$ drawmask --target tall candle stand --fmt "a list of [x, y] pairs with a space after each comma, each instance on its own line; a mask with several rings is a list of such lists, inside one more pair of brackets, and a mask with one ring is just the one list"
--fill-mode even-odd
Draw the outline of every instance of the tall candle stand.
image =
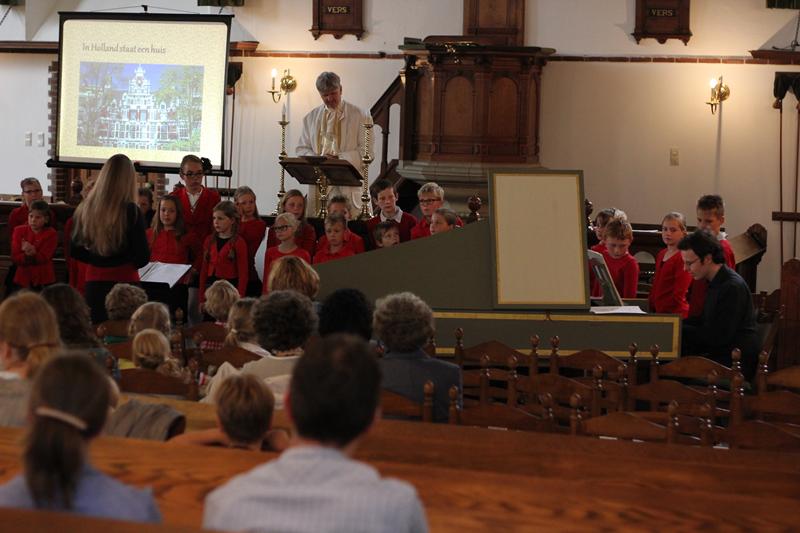
[[361, 211], [358, 217], [359, 220], [366, 220], [372, 217], [371, 212], [371, 200], [368, 188], [368, 182], [369, 166], [374, 160], [374, 156], [372, 152], [372, 129], [374, 126], [372, 118], [369, 115], [364, 123], [364, 151], [361, 158], [362, 162], [362, 193], [361, 200], [362, 202]]
[[[284, 112], [281, 120], [278, 122], [281, 127], [281, 151], [279, 155], [279, 162], [287, 158], [286, 146], [286, 127], [289, 123]], [[282, 201], [285, 195], [285, 170], [283, 166], [281, 166], [280, 175], [280, 189], [277, 195], [277, 203], [275, 211], [271, 214], [275, 216], [282, 211]]]

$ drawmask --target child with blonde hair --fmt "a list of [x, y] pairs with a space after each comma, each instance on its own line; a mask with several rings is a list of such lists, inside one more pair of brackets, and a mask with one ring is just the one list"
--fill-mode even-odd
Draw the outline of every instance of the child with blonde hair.
[[[204, 312], [213, 320], [215, 324], [225, 327], [227, 325], [228, 315], [232, 306], [240, 297], [239, 292], [226, 280], [216, 280], [206, 292], [207, 296], [203, 308]], [[217, 350], [223, 347], [223, 343], [214, 341], [203, 340], [200, 346], [202, 350], [206, 351]]]
[[268, 352], [258, 345], [253, 322], [252, 311], [253, 307], [257, 303], [257, 299], [247, 297], [237, 301], [232, 305], [228, 314], [227, 329], [228, 327], [228, 334], [225, 339], [224, 346], [238, 347], [251, 352], [262, 357], [268, 356]]
[[280, 258], [288, 256], [293, 256], [298, 257], [304, 260], [309, 264], [311, 263], [311, 257], [308, 251], [301, 247], [296, 243], [296, 239], [299, 223], [298, 219], [291, 213], [286, 212], [277, 216], [274, 224], [270, 230], [274, 232], [280, 242], [277, 246], [269, 247], [265, 255], [264, 276], [262, 291], [263, 295], [269, 291], [268, 282], [273, 264]]
[[172, 356], [169, 342], [162, 332], [148, 328], [137, 333], [133, 340], [132, 347], [133, 364], [137, 367], [152, 370], [164, 375], [178, 378], [188, 383], [192, 378], [191, 371], [187, 368], [182, 367], [180, 363]]
[[250, 296], [259, 296], [261, 291], [261, 285], [255, 267], [254, 259], [257, 251], [265, 236], [266, 230], [266, 223], [260, 218], [257, 207], [255, 193], [249, 186], [239, 186], [234, 193], [234, 201], [240, 216], [239, 229], [239, 234], [246, 242], [248, 254], [248, 264], [249, 268], [248, 283], [246, 294]]
[[227, 280], [238, 289], [239, 295], [243, 297], [246, 292], [249, 274], [247, 246], [245, 240], [238, 235], [239, 214], [233, 202], [223, 201], [214, 206], [213, 217], [214, 232], [207, 237], [203, 245], [203, 254], [199, 284], [199, 296], [201, 305], [206, 299], [206, 287], [218, 280]]
[[670, 212], [662, 219], [662, 239], [667, 247], [656, 254], [655, 273], [649, 296], [649, 311], [656, 313], [673, 313], [680, 314], [682, 318], [687, 318], [689, 310], [689, 305], [686, 298], [688, 289], [692, 281], [692, 275], [686, 271], [682, 257], [678, 249], [678, 244], [687, 234], [685, 217], [681, 213], [675, 212]]

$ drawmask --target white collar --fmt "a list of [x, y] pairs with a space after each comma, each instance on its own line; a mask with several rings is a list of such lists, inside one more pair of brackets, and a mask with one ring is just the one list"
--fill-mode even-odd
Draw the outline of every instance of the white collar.
[[380, 218], [381, 222], [384, 222], [388, 220], [392, 220], [398, 223], [398, 224], [401, 222], [402, 218], [403, 211], [402, 210], [399, 206], [396, 206], [396, 211], [394, 217], [390, 219], [386, 217], [382, 211], [381, 209], [380, 214]]

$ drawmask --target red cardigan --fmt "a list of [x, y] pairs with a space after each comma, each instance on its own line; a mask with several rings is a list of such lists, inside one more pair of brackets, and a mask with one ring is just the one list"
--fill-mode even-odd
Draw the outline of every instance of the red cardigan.
[[[689, 308], [688, 317], [698, 317], [702, 316], [709, 282], [705, 280], [692, 280], [690, 287], [688, 296]], [[725, 238], [719, 241], [722, 247], [725, 258], [725, 264], [735, 271], [735, 260], [734, 253], [729, 243]]]
[[[431, 235], [430, 230], [430, 221], [426, 220], [424, 216], [419, 219], [419, 220], [415, 226], [411, 229], [410, 236], [411, 240], [419, 238], [429, 237]], [[458, 227], [463, 227], [463, 221], [457, 216], [456, 225]]]
[[204, 300], [207, 279], [213, 276], [219, 279], [237, 280], [237, 289], [241, 297], [245, 296], [248, 281], [247, 248], [244, 239], [237, 236], [230, 240], [218, 251], [212, 234], [206, 238], [203, 246], [202, 261], [200, 272], [199, 291], [201, 304]]
[[[347, 229], [344, 231], [344, 247], [352, 250], [354, 254], [363, 253], [365, 249], [363, 238]], [[328, 249], [328, 243], [327, 236], [323, 235], [317, 242], [315, 248], [316, 252], [315, 257], [321, 251]]]
[[[315, 251], [316, 233], [313, 226], [307, 222], [302, 222], [295, 237], [295, 242], [297, 246], [307, 251], [309, 258], [312, 257]], [[267, 248], [277, 247], [280, 243], [271, 226], [267, 238]], [[268, 275], [265, 271], [265, 277]]]
[[250, 282], [257, 278], [257, 273], [255, 269], [254, 259], [257, 251], [264, 238], [266, 230], [266, 223], [259, 217], [247, 221], [239, 223], [238, 233], [246, 242], [248, 254], [249, 276]]
[[327, 246], [319, 250], [318, 250], [313, 259], [313, 264], [320, 264], [329, 261], [351, 256], [355, 254], [352, 248], [344, 246], [336, 253], [330, 253]]
[[289, 256], [294, 256], [302, 259], [311, 265], [311, 258], [308, 252], [299, 246], [291, 252], [285, 254], [279, 251], [278, 245], [267, 249], [265, 256], [265, 264], [263, 273], [262, 294], [266, 294], [268, 291], [268, 281], [271, 268], [273, 263], [282, 257]]
[[174, 230], [162, 230], [154, 240], [153, 235], [153, 228], [148, 228], [146, 233], [151, 252], [150, 261], [155, 262], [178, 264], [191, 264], [195, 269], [199, 270], [202, 262], [201, 246], [194, 235], [190, 233], [184, 234], [179, 240], [175, 238]]
[[[416, 218], [408, 213], [404, 212], [403, 211], [399, 225], [400, 242], [405, 242], [411, 240], [411, 231], [417, 224]], [[380, 214], [378, 214], [367, 221], [367, 227], [370, 239], [374, 244], [374, 231], [375, 229], [381, 221]]]
[[619, 293], [622, 298], [636, 298], [637, 294], [639, 271], [639, 266], [637, 261], [630, 253], [626, 253], [623, 257], [617, 259], [610, 256], [606, 250], [603, 254], [609, 270], [612, 279]]
[[682, 318], [688, 317], [689, 305], [686, 298], [687, 291], [692, 280], [691, 275], [685, 271], [683, 259], [680, 252], [674, 254], [666, 262], [663, 259], [668, 249], [664, 248], [656, 255], [655, 274], [649, 296], [649, 311], [655, 313], [671, 313], [680, 314]]
[[213, 209], [220, 201], [220, 196], [217, 191], [204, 187], [193, 211], [191, 208], [188, 193], [185, 187], [181, 187], [172, 193], [181, 201], [184, 221], [187, 232], [194, 234], [198, 242], [204, 242], [205, 238], [213, 233]]
[[[58, 240], [56, 231], [50, 227], [45, 227], [38, 233], [34, 233], [28, 224], [15, 227], [12, 236], [11, 257], [17, 267], [13, 282], [23, 287], [39, 286], [55, 283], [55, 274], [52, 260], [54, 255]], [[23, 253], [22, 246], [23, 239], [35, 247], [36, 251], [35, 255], [29, 256]]]

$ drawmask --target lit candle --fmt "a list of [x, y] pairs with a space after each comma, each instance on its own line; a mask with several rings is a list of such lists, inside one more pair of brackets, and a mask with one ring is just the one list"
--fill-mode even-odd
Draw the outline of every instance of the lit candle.
[[371, 114], [368, 114], [366, 119], [365, 124], [368, 126], [373, 126], [373, 119], [371, 116]]
[[273, 91], [275, 90], [277, 71], [278, 70], [274, 68], [271, 70], [272, 84], [272, 89]]
[[287, 112], [287, 107], [285, 103], [284, 103], [282, 107], [282, 121], [285, 122], [286, 122]]

